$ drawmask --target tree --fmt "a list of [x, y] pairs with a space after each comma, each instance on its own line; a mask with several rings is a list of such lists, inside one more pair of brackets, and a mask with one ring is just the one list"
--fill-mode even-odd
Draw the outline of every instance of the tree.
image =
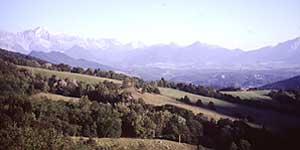
[[241, 139], [239, 142], [240, 147], [239, 145], [240, 149], [241, 150], [251, 150], [251, 145], [247, 140]]
[[185, 95], [183, 98], [177, 99], [180, 101], [187, 104], [192, 104], [192, 103], [189, 98], [189, 97]]
[[71, 71], [73, 73], [78, 73], [82, 74], [84, 71], [84, 69], [80, 67], [73, 67]]
[[212, 110], [216, 110], [216, 108], [213, 102], [209, 102], [208, 104], [208, 108]]
[[57, 65], [58, 72], [59, 71], [63, 71], [70, 72], [71, 71], [71, 67], [70, 66], [66, 64], [61, 63]]
[[203, 107], [203, 103], [202, 103], [201, 99], [198, 99], [195, 104], [196, 106]]
[[181, 136], [183, 142], [186, 142], [187, 138], [185, 136], [190, 134], [188, 127], [187, 127], [185, 118], [182, 117], [178, 115], [173, 115], [171, 119], [168, 122], [165, 128], [163, 129], [162, 136], [166, 138], [171, 140], [178, 141], [179, 136]]
[[236, 144], [234, 143], [236, 142], [232, 142], [229, 148], [229, 150], [238, 150], [238, 148]]
[[132, 84], [129, 78], [125, 78], [122, 82], [122, 88], [127, 88], [132, 86]]
[[92, 114], [91, 115], [97, 127], [97, 133], [98, 137], [119, 137], [121, 136], [122, 128], [121, 130], [122, 122], [120, 118], [120, 114], [114, 110], [113, 109], [111, 105], [107, 104], [106, 105], [97, 103], [93, 103], [90, 107], [91, 107]]

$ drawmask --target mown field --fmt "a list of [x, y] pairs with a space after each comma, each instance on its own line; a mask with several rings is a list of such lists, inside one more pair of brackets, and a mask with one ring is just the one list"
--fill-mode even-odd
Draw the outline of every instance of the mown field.
[[123, 82], [119, 80], [117, 80], [106, 78], [98, 77], [94, 76], [86, 75], [75, 73], [66, 72], [58, 71], [51, 70], [39, 68], [24, 66], [18, 66], [19, 68], [23, 68], [29, 70], [35, 74], [41, 74], [43, 76], [52, 77], [50, 76], [55, 75], [61, 78], [68, 78], [75, 79], [79, 81], [82, 81], [87, 83], [94, 84], [105, 81], [105, 80], [110, 81], [115, 83], [120, 84]]
[[240, 97], [243, 101], [243, 99], [252, 100], [271, 100], [271, 97], [267, 96], [267, 94], [271, 91], [269, 90], [258, 90], [254, 91], [224, 91], [220, 93], [222, 93], [231, 95], [235, 97]]
[[162, 95], [175, 99], [177, 98], [181, 98], [185, 96], [188, 96], [192, 102], [196, 102], [197, 100], [201, 100], [203, 104], [209, 104], [207, 103], [212, 102], [217, 105], [224, 106], [232, 107], [233, 105], [234, 104], [225, 101], [214, 98], [198, 95], [182, 91], [174, 89], [168, 88], [159, 88], [160, 91]]
[[174, 98], [170, 97], [167, 96], [162, 94], [144, 93], [143, 94], [131, 88], [129, 91], [130, 93], [131, 91], [132, 95], [135, 99], [141, 98], [146, 102], [144, 103], [151, 104], [157, 106], [167, 105], [166, 104], [172, 105], [189, 110], [196, 114], [201, 113], [205, 115], [208, 119], [213, 119], [218, 120], [221, 118], [228, 118], [233, 120], [237, 119], [235, 118], [230, 116], [217, 112], [207, 109], [199, 107], [186, 104], [178, 101]]
[[[94, 138], [92, 139], [96, 141], [97, 146], [98, 146], [104, 149], [111, 150], [197, 150], [197, 146], [192, 145], [183, 143], [180, 143], [172, 141], [157, 139], [146, 139], [126, 138]], [[89, 138], [77, 137], [73, 137], [71, 138], [75, 141], [79, 141], [81, 139], [86, 140]]]
[[66, 96], [59, 95], [50, 93], [46, 93], [42, 92], [40, 93], [38, 93], [31, 96], [30, 98], [34, 100], [47, 99], [53, 100], [55, 101], [59, 101], [74, 102], [79, 102], [79, 98], [70, 97]]

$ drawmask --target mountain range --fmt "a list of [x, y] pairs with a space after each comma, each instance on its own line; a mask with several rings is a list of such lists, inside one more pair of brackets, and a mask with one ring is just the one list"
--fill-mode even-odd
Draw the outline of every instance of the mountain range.
[[[183, 80], [187, 82], [199, 83], [211, 86], [215, 86], [220, 83], [232, 85], [241, 86], [258, 86], [277, 81], [297, 75], [300, 67], [300, 37], [283, 42], [273, 46], [269, 46], [254, 50], [248, 51], [244, 51], [240, 49], [229, 49], [214, 45], [197, 42], [187, 46], [180, 46], [174, 43], [147, 46], [142, 43], [138, 42], [124, 44], [113, 39], [100, 39], [84, 38], [76, 36], [72, 36], [61, 33], [51, 33], [44, 28], [39, 27], [37, 28], [16, 33], [0, 31], [0, 48], [2, 48], [31, 55], [55, 63], [65, 63], [73, 66], [90, 67], [98, 67], [108, 69], [119, 70], [134, 75], [142, 77], [147, 80], [154, 80], [163, 77], [170, 80], [179, 81]], [[252, 84], [246, 84], [253, 78], [258, 81]], [[233, 79], [227, 83], [228, 77]], [[272, 71], [277, 73], [269, 75]]]
[[82, 59], [75, 59], [63, 53], [55, 51], [49, 52], [48, 53], [39, 51], [33, 51], [28, 55], [47, 61], [56, 64], [62, 63], [67, 64], [74, 67], [91, 68], [95, 69], [100, 68], [103, 70], [107, 71], [111, 70], [115, 70], [115, 69], [109, 66], [104, 65], [94, 62]]

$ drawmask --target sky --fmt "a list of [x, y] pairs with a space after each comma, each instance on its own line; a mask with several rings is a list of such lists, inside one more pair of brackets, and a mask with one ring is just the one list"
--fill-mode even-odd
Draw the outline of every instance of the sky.
[[1, 21], [0, 26], [0, 30], [15, 32], [31, 29], [41, 26], [46, 28], [51, 32], [58, 32], [92, 38], [113, 38], [122, 42], [140, 41], [148, 45], [163, 43], [167, 44], [172, 42], [181, 45], [187, 45], [199, 41], [201, 42], [233, 49], [238, 48], [246, 50], [251, 50], [295, 38], [300, 36], [300, 0], [146, 0], [40, 0], [0, 0], [0, 17]]

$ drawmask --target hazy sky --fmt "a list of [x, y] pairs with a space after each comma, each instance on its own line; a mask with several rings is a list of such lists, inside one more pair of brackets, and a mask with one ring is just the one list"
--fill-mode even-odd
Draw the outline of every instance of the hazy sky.
[[294, 38], [300, 36], [300, 0], [0, 0], [0, 17], [1, 21], [0, 26], [0, 30], [11, 31], [15, 32], [33, 28], [40, 26], [46, 27], [50, 32], [61, 32], [88, 37], [101, 38], [114, 38], [122, 42], [139, 41], [149, 44], [164, 43], [174, 42], [183, 45], [190, 44], [196, 41], [222, 46], [228, 48], [233, 48], [252, 49], [268, 45], [273, 45], [279, 42]]

